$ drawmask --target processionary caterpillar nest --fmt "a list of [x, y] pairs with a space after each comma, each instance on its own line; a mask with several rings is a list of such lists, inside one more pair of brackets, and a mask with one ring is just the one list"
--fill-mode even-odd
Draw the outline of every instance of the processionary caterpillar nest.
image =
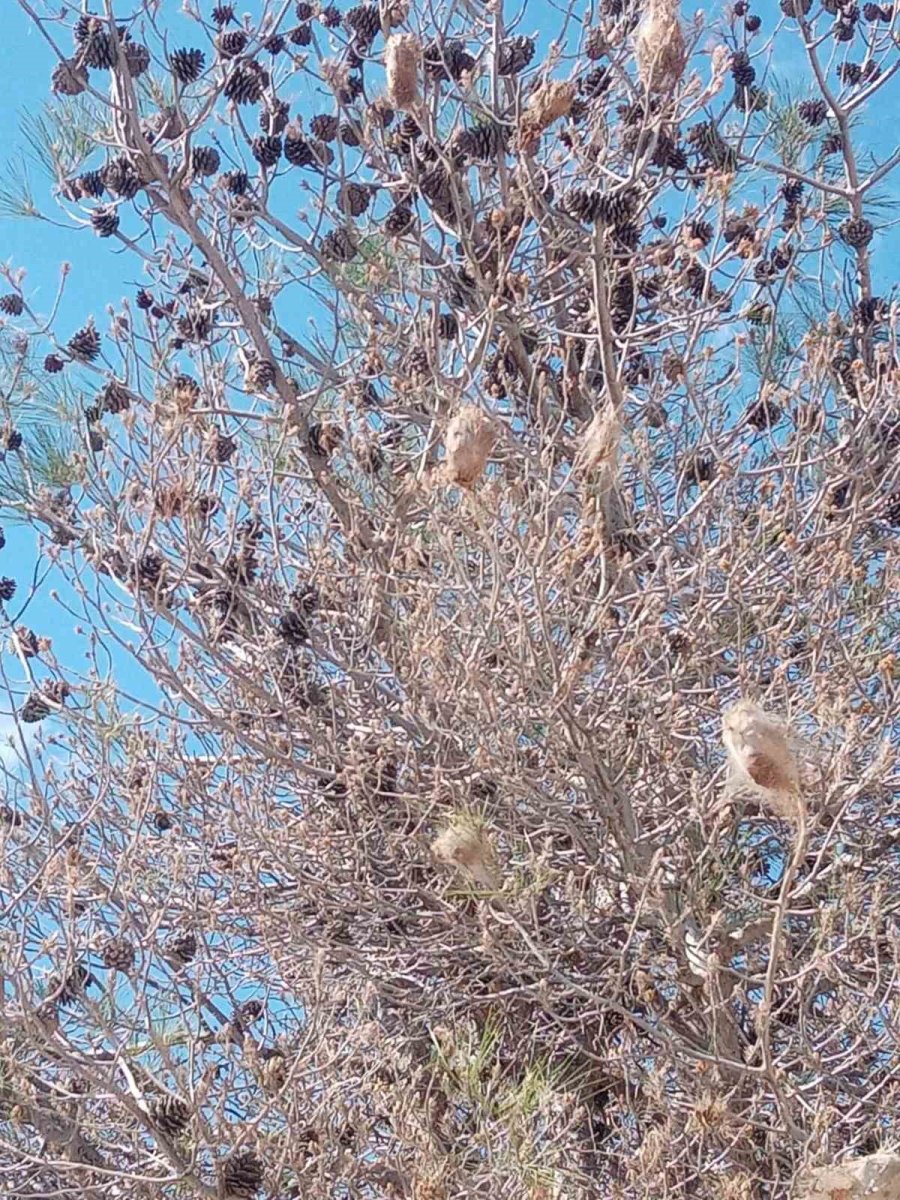
[[388, 39], [385, 50], [385, 66], [388, 100], [395, 109], [408, 111], [416, 106], [419, 100], [418, 79], [421, 60], [421, 46], [417, 37], [411, 33], [392, 34]]
[[723, 717], [723, 742], [728, 753], [730, 770], [729, 788], [749, 788], [775, 814], [786, 819], [797, 819], [801, 812], [800, 775], [786, 724], [745, 698], [726, 711]]
[[472, 486], [481, 476], [496, 439], [496, 428], [484, 412], [472, 406], [465, 406], [448, 423], [445, 438], [446, 463], [445, 467], [447, 476], [451, 482], [466, 487]]
[[635, 51], [640, 78], [648, 92], [658, 94], [672, 91], [683, 74], [687, 58], [684, 38], [678, 16], [678, 0], [650, 0], [646, 13], [637, 33]]

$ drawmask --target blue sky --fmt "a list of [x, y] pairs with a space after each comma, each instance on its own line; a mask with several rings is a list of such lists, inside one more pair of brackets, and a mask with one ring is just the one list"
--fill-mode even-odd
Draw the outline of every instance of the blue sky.
[[[107, 301], [126, 291], [123, 285], [130, 265], [125, 259], [98, 252], [95, 240], [74, 236], [65, 228], [31, 220], [1, 220], [0, 225], [0, 262], [27, 270], [26, 289], [38, 311], [49, 311], [58, 285], [61, 262], [72, 263], [71, 287], [60, 314], [63, 328], [76, 328], [86, 308], [102, 309]], [[0, 110], [5, 115], [0, 130], [0, 164], [19, 156], [27, 145], [19, 129], [21, 114], [38, 110], [47, 98], [49, 72], [52, 65], [49, 48], [16, 3], [4, 5], [6, 37], [0, 43]], [[72, 631], [75, 623], [50, 596], [50, 587], [62, 585], [56, 577], [37, 591], [20, 620], [40, 635], [53, 637], [53, 649], [60, 662], [77, 668], [85, 649]], [[16, 616], [27, 598], [35, 559], [35, 533], [27, 527], [13, 524], [1, 514], [7, 544], [0, 554], [0, 573], [16, 579], [19, 592], [6, 612]], [[3, 715], [8, 706], [5, 700], [0, 700], [0, 761], [10, 764], [13, 754], [2, 744], [14, 729], [11, 720]], [[21, 680], [22, 674], [17, 660], [6, 654], [3, 663], [12, 680]], [[43, 185], [36, 177], [35, 187]]]
[[[29, 290], [38, 309], [48, 308], [57, 287], [60, 262], [68, 261], [72, 263], [74, 288], [66, 307], [76, 322], [87, 298], [96, 298], [99, 307], [122, 290], [123, 277], [129, 269], [128, 259], [119, 259], [105, 251], [99, 254], [96, 241], [88, 237], [76, 238], [67, 229], [44, 222], [3, 220], [0, 260], [27, 268]], [[0, 45], [0, 107], [5, 117], [0, 132], [0, 161], [5, 162], [18, 156], [27, 145], [19, 129], [23, 113], [38, 111], [49, 97], [49, 76], [53, 63], [50, 48], [15, 2], [4, 6], [6, 37]], [[35, 177], [35, 187], [41, 187], [43, 182]], [[48, 205], [48, 214], [57, 216]]]

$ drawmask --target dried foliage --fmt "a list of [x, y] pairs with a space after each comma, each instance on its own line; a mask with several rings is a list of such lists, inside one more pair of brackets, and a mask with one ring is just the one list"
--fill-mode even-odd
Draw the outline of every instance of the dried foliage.
[[[897, 104], [896, 12], [888, 6], [782, 4], [776, 24], [740, 0], [690, 24], [670, 4], [603, 3], [592, 26], [575, 6], [534, 38], [509, 6], [257, 4], [246, 18], [232, 6], [125, 5], [79, 13], [28, 0], [47, 47], [49, 196], [31, 196], [139, 281], [124, 304], [97, 296], [72, 320], [71, 272], [48, 314], [15, 264], [2, 270], [2, 504], [37, 531], [38, 570], [3, 565], [3, 669], [10, 743], [2, 755], [0, 1178], [9, 1197], [501, 1200], [788, 1200], [804, 1173], [897, 1147], [899, 930], [897, 527], [900, 520], [900, 387], [883, 190], [898, 162], [861, 120]], [[32, 581], [59, 610], [59, 629], [28, 607]], [[790, 60], [793, 96], [770, 73]]]

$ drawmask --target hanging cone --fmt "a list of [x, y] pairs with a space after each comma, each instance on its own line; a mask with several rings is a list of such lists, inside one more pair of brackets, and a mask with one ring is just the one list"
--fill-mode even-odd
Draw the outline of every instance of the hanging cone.
[[446, 472], [450, 481], [465, 487], [471, 487], [481, 476], [496, 439], [496, 430], [490, 419], [480, 410], [472, 406], [465, 406], [450, 420], [445, 434]]
[[723, 741], [729, 756], [730, 775], [729, 786], [740, 788], [749, 787], [777, 816], [795, 820], [800, 814], [800, 779], [798, 767], [784, 724], [751, 701], [742, 699], [723, 715]]
[[422, 52], [420, 43], [413, 33], [392, 34], [388, 39], [385, 50], [385, 66], [388, 102], [395, 109], [409, 111], [417, 105], [419, 99], [418, 80]]
[[686, 63], [687, 54], [682, 30], [678, 17], [678, 0], [650, 0], [646, 13], [636, 36], [635, 53], [640, 78], [648, 92], [658, 94], [672, 91], [682, 76]]

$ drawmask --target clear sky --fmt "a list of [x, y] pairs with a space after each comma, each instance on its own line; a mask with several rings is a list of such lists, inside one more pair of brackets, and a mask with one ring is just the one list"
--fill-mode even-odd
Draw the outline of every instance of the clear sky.
[[[117, 255], [107, 246], [100, 248], [88, 229], [76, 237], [65, 226], [30, 220], [3, 220], [0, 224], [0, 261], [28, 269], [28, 292], [39, 312], [48, 310], [56, 291], [60, 264], [67, 260], [72, 266], [72, 285], [61, 312], [62, 328], [74, 327], [90, 308], [103, 309], [107, 303], [129, 290], [125, 282], [134, 278], [135, 260], [125, 254]], [[49, 80], [54, 62], [51, 49], [14, 0], [4, 3], [4, 39], [0, 40], [0, 110], [4, 115], [0, 130], [0, 164], [20, 157], [28, 145], [20, 129], [23, 114], [38, 112], [50, 97]], [[58, 221], [59, 215], [46, 193], [46, 180], [32, 170], [34, 189], [48, 215]]]
[[[71, 231], [44, 222], [0, 219], [0, 262], [13, 268], [27, 268], [26, 290], [38, 311], [49, 311], [58, 286], [60, 264], [65, 261], [72, 263], [72, 286], [61, 313], [62, 327], [75, 329], [86, 308], [102, 308], [107, 301], [122, 293], [127, 261], [107, 253], [99, 253], [96, 241], [87, 237], [73, 237]], [[20, 157], [27, 144], [19, 129], [23, 113], [38, 111], [48, 97], [48, 80], [52, 62], [50, 49], [15, 2], [3, 5], [5, 36], [0, 42], [0, 166]], [[70, 630], [74, 624], [51, 598], [49, 583], [37, 591], [20, 620], [41, 636], [51, 636], [58, 660], [76, 668], [84, 648]], [[6, 613], [17, 616], [28, 594], [36, 560], [34, 531], [28, 527], [11, 523], [5, 514], [0, 514], [0, 522], [6, 533], [6, 546], [0, 553], [0, 573], [17, 580], [18, 592]], [[13, 722], [2, 714], [9, 709], [5, 699], [0, 699], [0, 743], [10, 735]], [[12, 680], [20, 680], [23, 676], [18, 662], [7, 654], [3, 663]], [[0, 744], [0, 762], [12, 762], [9, 748]], [[36, 191], [47, 188], [44, 179], [33, 172]], [[46, 209], [56, 219], [51, 206]]]

